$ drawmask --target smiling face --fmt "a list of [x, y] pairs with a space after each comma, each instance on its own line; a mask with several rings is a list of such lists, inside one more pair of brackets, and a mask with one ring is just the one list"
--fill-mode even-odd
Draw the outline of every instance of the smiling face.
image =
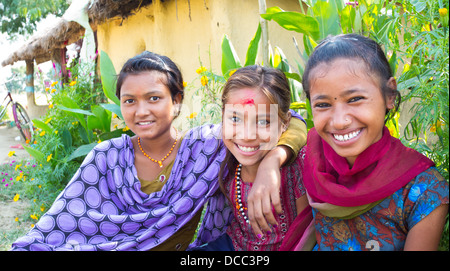
[[167, 86], [163, 83], [166, 79], [164, 74], [156, 71], [146, 71], [136, 74], [130, 74], [125, 78], [121, 87], [120, 95], [121, 111], [126, 124], [135, 134], [144, 139], [156, 139], [170, 132], [171, 123], [175, 117], [175, 106], [180, 103], [181, 98], [178, 94], [173, 100], [170, 91]]
[[278, 115], [278, 104], [272, 104], [262, 91], [252, 88], [245, 88], [243, 89], [231, 90], [224, 107], [223, 116], [223, 142], [228, 149], [239, 162], [245, 166], [257, 166], [268, 152], [275, 146], [283, 130], [283, 125], [281, 120]]
[[364, 64], [357, 60], [340, 58], [335, 60], [330, 64], [320, 64], [311, 71], [311, 76], [310, 98], [315, 128], [318, 133], [334, 150], [339, 155], [346, 158], [348, 162], [352, 166], [357, 156], [374, 143], [381, 139], [384, 123], [386, 109], [393, 109], [394, 98], [383, 97], [379, 81], [374, 76], [370, 76]]

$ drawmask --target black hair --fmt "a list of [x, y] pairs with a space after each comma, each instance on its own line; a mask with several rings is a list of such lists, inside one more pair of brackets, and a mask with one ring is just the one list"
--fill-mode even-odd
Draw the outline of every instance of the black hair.
[[388, 86], [388, 82], [393, 75], [389, 62], [380, 45], [373, 40], [364, 36], [356, 34], [340, 34], [342, 35], [330, 36], [318, 44], [308, 61], [304, 70], [302, 84], [307, 98], [310, 99], [310, 83], [312, 70], [321, 63], [330, 63], [339, 58], [352, 59], [359, 59], [363, 61], [371, 75], [376, 75], [379, 79], [383, 97], [390, 97], [395, 96], [396, 100], [393, 111], [386, 110], [386, 120], [390, 118], [398, 109], [401, 102], [401, 95], [399, 91]]
[[157, 71], [162, 73], [166, 75], [166, 79], [162, 82], [167, 86], [171, 93], [172, 101], [179, 93], [181, 96], [181, 102], [184, 97], [184, 93], [183, 78], [181, 73], [178, 67], [171, 59], [166, 56], [159, 55], [155, 53], [147, 51], [145, 51], [140, 54], [134, 57], [129, 59], [123, 66], [118, 76], [116, 87], [116, 95], [120, 100], [120, 94], [122, 85], [126, 77], [131, 74], [138, 74], [142, 72], [149, 71]]

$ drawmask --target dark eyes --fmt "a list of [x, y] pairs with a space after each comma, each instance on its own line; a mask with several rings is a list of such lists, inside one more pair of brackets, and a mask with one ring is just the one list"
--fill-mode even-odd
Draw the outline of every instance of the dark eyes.
[[349, 102], [354, 102], [364, 99], [364, 97], [363, 97], [357, 96], [359, 97], [354, 97], [349, 100]]
[[[331, 106], [331, 104], [327, 102], [318, 102], [314, 104], [313, 107], [318, 108], [326, 108]], [[365, 99], [365, 98], [361, 96], [358, 96], [350, 98], [347, 102], [350, 103], [358, 102], [359, 101]]]
[[[126, 99], [122, 102], [125, 104], [131, 104], [135, 102], [135, 100], [133, 99]], [[160, 98], [161, 97], [153, 96], [149, 98], [149, 101], [154, 102], [159, 100]]]

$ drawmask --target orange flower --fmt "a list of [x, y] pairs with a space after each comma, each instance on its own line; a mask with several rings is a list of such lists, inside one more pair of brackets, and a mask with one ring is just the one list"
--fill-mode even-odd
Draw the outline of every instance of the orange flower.
[[208, 84], [208, 78], [206, 76], [202, 76], [201, 79], [201, 84], [204, 86]]

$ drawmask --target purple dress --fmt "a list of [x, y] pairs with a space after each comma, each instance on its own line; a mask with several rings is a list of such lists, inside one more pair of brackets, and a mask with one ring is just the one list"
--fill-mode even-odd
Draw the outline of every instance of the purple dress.
[[218, 189], [217, 174], [226, 153], [220, 135], [220, 126], [205, 125], [190, 130], [182, 141], [169, 179], [161, 191], [147, 195], [141, 191], [134, 162], [134, 152], [130, 137], [126, 135], [100, 143], [87, 155], [82, 164], [64, 190], [60, 193], [51, 207], [28, 233], [13, 243], [11, 250], [148, 250], [163, 242], [184, 225], [210, 200], [202, 226], [198, 234], [198, 242], [207, 242], [215, 239], [224, 232], [232, 214], [224, 197], [219, 195], [212, 197]]

